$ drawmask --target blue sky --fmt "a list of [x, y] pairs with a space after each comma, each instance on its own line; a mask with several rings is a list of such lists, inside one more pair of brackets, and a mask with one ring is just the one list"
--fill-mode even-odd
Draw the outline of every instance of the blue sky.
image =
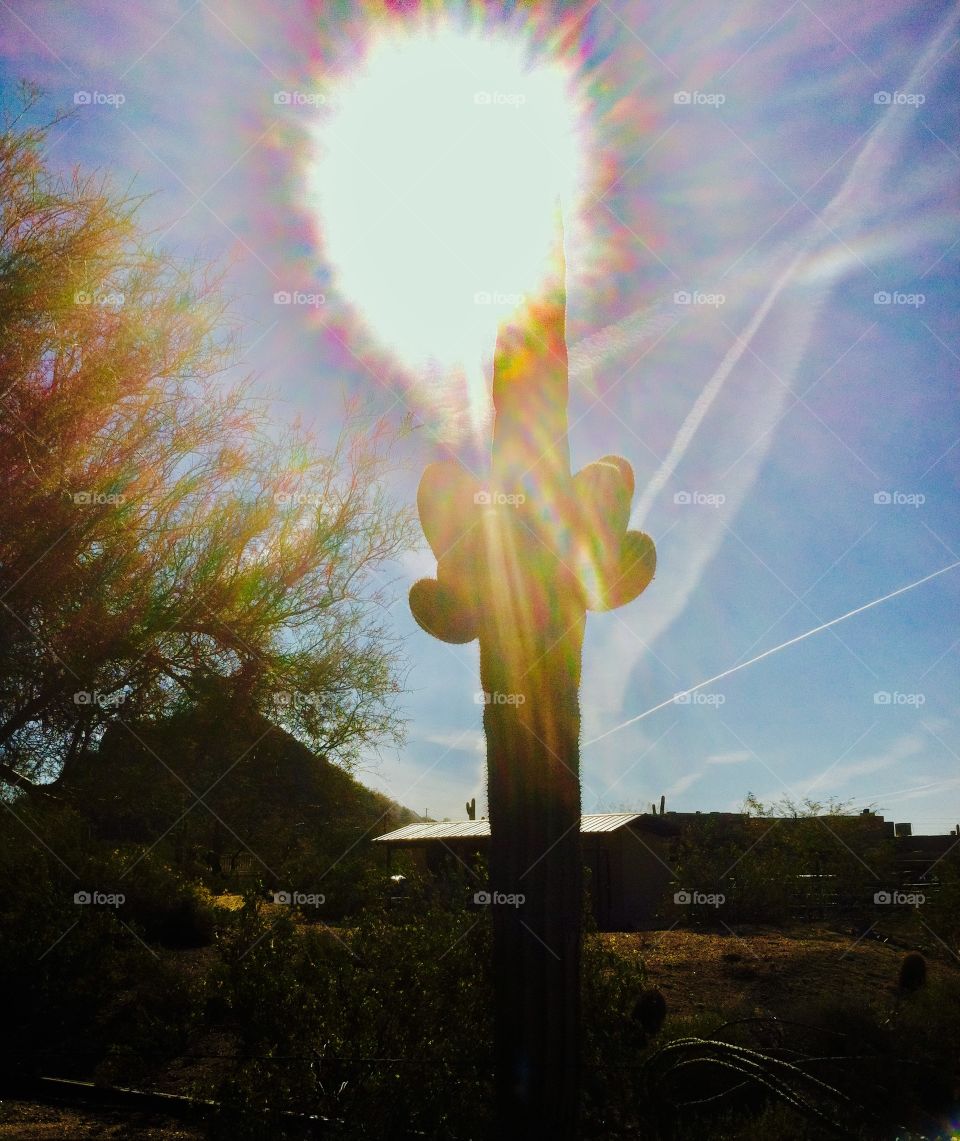
[[[638, 488], [633, 521], [655, 537], [660, 564], [653, 585], [625, 610], [589, 617], [583, 664], [583, 800], [585, 811], [642, 809], [664, 792], [672, 809], [733, 810], [746, 795], [852, 799], [929, 833], [960, 823], [959, 567], [633, 721], [673, 696], [824, 623], [960, 561], [956, 186], [960, 185], [960, 11], [955, 4], [811, 2], [715, 5], [702, 0], [669, 6], [619, 2], [575, 9], [574, 51], [603, 188], [582, 207], [582, 244], [569, 247], [570, 443], [576, 466], [616, 451], [634, 463]], [[483, 464], [483, 436], [465, 431], [451, 384], [417, 375], [389, 356], [340, 295], [308, 205], [305, 162], [316, 105], [275, 102], [277, 91], [326, 92], [330, 106], [366, 35], [395, 19], [382, 6], [208, 3], [50, 5], [0, 1], [0, 64], [4, 86], [26, 77], [43, 85], [51, 109], [91, 95], [51, 137], [50, 162], [108, 170], [118, 185], [152, 193], [141, 218], [175, 252], [231, 259], [227, 282], [246, 332], [243, 367], [274, 393], [277, 422], [301, 413], [332, 434], [343, 390], [362, 393], [374, 409], [413, 412], [424, 427], [408, 436], [399, 493], [412, 501], [417, 473], [428, 460], [450, 453]], [[458, 818], [472, 795], [485, 802], [477, 646], [448, 647], [419, 632], [407, 610], [404, 584], [434, 570], [426, 550], [405, 560], [398, 600], [389, 612], [410, 654], [407, 746], [369, 759], [363, 778], [418, 811]], [[274, 305], [277, 289], [325, 293], [322, 307]], [[488, 8], [488, 20], [517, 26], [521, 13]]]

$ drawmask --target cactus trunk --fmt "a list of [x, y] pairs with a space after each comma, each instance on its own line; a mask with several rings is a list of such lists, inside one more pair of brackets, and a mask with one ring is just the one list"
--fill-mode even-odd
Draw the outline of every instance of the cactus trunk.
[[552, 289], [534, 310], [500, 332], [494, 366], [494, 426], [491, 487], [504, 505], [487, 539], [487, 603], [480, 622], [481, 682], [489, 699], [483, 716], [487, 745], [491, 892], [524, 896], [523, 904], [493, 906], [496, 1064], [500, 1131], [508, 1137], [560, 1139], [576, 1136], [579, 1098], [579, 986], [582, 890], [580, 847], [579, 684], [585, 609], [578, 586], [564, 560], [555, 521], [566, 516], [572, 490], [566, 429], [567, 388], [562, 249], [560, 244]]
[[626, 459], [606, 456], [571, 477], [567, 434], [568, 375], [565, 336], [565, 268], [560, 221], [549, 286], [499, 333], [494, 361], [493, 400], [495, 413], [490, 490], [484, 492], [460, 466], [449, 462], [429, 465], [421, 481], [417, 503], [424, 531], [438, 560], [437, 579], [420, 579], [410, 588], [410, 607], [421, 628], [454, 645], [479, 638], [488, 765], [488, 803], [491, 837], [489, 865], [494, 939], [495, 1045], [499, 1138], [570, 1141], [578, 1135], [582, 878], [580, 849], [579, 690], [586, 609], [607, 610], [631, 601], [649, 584], [655, 569], [655, 548], [648, 536], [627, 529], [634, 476]]

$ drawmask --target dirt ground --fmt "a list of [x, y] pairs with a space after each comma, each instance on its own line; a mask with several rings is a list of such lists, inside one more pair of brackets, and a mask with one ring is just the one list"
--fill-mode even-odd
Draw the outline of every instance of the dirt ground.
[[[837, 998], [893, 995], [904, 948], [823, 928], [807, 928], [797, 933], [758, 928], [740, 929], [736, 932], [699, 932], [675, 929], [634, 934], [614, 934], [603, 936], [615, 946], [638, 946], [642, 953], [652, 985], [660, 987], [674, 1016], [692, 1015], [709, 1010], [724, 1013], [745, 1007], [757, 1014], [774, 1013], [830, 993]], [[960, 972], [960, 960], [949, 962], [945, 950], [941, 958], [930, 960], [931, 975], [937, 970]]]
[[12, 1141], [201, 1141], [205, 1134], [173, 1120], [139, 1114], [115, 1113], [101, 1109], [77, 1110], [5, 1099], [0, 1102], [0, 1139]]

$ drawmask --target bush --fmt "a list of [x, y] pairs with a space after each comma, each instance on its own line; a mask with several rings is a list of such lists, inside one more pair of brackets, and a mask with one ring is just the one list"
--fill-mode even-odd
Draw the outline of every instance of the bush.
[[[820, 1001], [806, 1001], [779, 1012], [779, 1017], [735, 1019], [722, 1025], [696, 1027], [693, 1035], [731, 1042], [794, 1063], [841, 1092], [850, 1101], [836, 1100], [830, 1113], [841, 1117], [852, 1138], [939, 1134], [939, 1123], [952, 1104], [957, 1042], [960, 1032], [960, 978], [938, 977], [935, 970], [922, 991], [895, 994], [890, 986], [881, 987], [871, 999], [825, 994]], [[766, 1136], [762, 1122], [789, 1112], [768, 1099], [755, 1084], [743, 1085], [742, 1096], [726, 1096], [715, 1104], [740, 1109], [740, 1130], [725, 1131], [732, 1119], [715, 1116], [709, 1105], [687, 1111], [685, 1136], [696, 1135], [694, 1125], [711, 1136], [748, 1137], [750, 1121], [756, 1136]], [[700, 1099], [736, 1084], [737, 1080], [721, 1077], [723, 1072], [690, 1066], [687, 1073]], [[822, 1135], [815, 1125], [797, 1118], [786, 1136], [815, 1137]], [[667, 1037], [690, 1034], [692, 1028], [667, 1026]]]
[[156, 985], [163, 992], [177, 991], [173, 978], [167, 975], [159, 981], [160, 962], [122, 921], [114, 905], [76, 902], [78, 888], [109, 892], [109, 878], [102, 873], [109, 861], [88, 852], [88, 836], [82, 820], [68, 808], [53, 804], [36, 806], [18, 801], [5, 816], [0, 836], [0, 927], [0, 977], [4, 978], [6, 998], [0, 1045], [22, 1071], [88, 1076], [113, 1039], [108, 1012], [117, 1008], [119, 996], [128, 995], [134, 1007], [143, 988]]
[[902, 991], [912, 992], [918, 990], [927, 982], [927, 964], [925, 958], [919, 952], [910, 952], [902, 959], [898, 979], [898, 988]]
[[[69, 807], [56, 802], [36, 803], [21, 799], [11, 805], [0, 827], [0, 969], [6, 988], [5, 1016], [0, 1033], [0, 1047], [23, 1071], [89, 1078], [95, 1071], [107, 1081], [121, 1074], [141, 1074], [182, 1049], [199, 1013], [201, 998], [174, 965], [163, 960], [148, 943], [179, 947], [206, 944], [213, 936], [213, 913], [208, 900], [152, 853], [137, 861], [142, 848], [113, 849], [93, 844], [85, 821]], [[125, 895], [122, 905], [105, 897]], [[80, 892], [94, 897], [86, 904]]]
[[322, 894], [325, 898], [321, 908], [307, 906], [300, 911], [305, 920], [339, 921], [359, 914], [366, 906], [375, 904], [386, 877], [377, 853], [371, 853], [369, 843], [356, 843], [362, 832], [350, 830], [343, 834], [338, 830], [332, 838], [328, 831], [323, 835], [324, 843], [312, 845], [311, 850], [288, 862], [281, 871], [282, 889], [309, 895]]
[[[346, 1137], [397, 1136], [410, 1129], [427, 1138], [472, 1139], [490, 1134], [493, 1092], [490, 958], [492, 933], [488, 911], [453, 910], [423, 901], [415, 914], [369, 909], [352, 929], [297, 928], [288, 911], [272, 920], [251, 894], [235, 928], [225, 937], [217, 994], [246, 1057], [219, 1091], [223, 1103], [214, 1136], [246, 1138], [296, 1135], [296, 1126], [264, 1113], [285, 1108], [344, 1120]], [[627, 1120], [634, 1095], [629, 1071], [647, 1043], [631, 1016], [646, 979], [641, 958], [630, 942], [588, 933], [583, 954], [584, 1065], [590, 1082], [586, 1127], [602, 1137], [613, 1122]]]
[[174, 868], [153, 851], [140, 858], [140, 849], [115, 849], [103, 861], [101, 874], [114, 890], [123, 894], [125, 899], [118, 911], [119, 917], [136, 929], [147, 942], [170, 948], [194, 948], [208, 945], [212, 942], [215, 928], [212, 899], [205, 890], [189, 882]]
[[[795, 919], [830, 914], [867, 915], [879, 875], [881, 882], [892, 877], [894, 866], [893, 841], [878, 831], [874, 819], [846, 813], [846, 804], [807, 801], [800, 805], [789, 801], [767, 806], [748, 795], [745, 816], [733, 821], [705, 815], [686, 827], [673, 846], [671, 861], [677, 872], [680, 887], [706, 894], [721, 893], [725, 898], [722, 908], [690, 902], [686, 917], [694, 923], [747, 922], [783, 925]], [[677, 885], [667, 888], [671, 899]]]
[[344, 1119], [349, 1125], [348, 1136], [391, 1136], [407, 1128], [421, 1131], [425, 1137], [468, 1137], [465, 1127], [490, 1101], [489, 931], [487, 918], [435, 908], [424, 911], [411, 922], [397, 922], [381, 910], [366, 912], [350, 932], [318, 928], [298, 931], [288, 913], [269, 923], [252, 897], [226, 942], [220, 983], [232, 1023], [250, 1060], [239, 1066], [220, 1092], [224, 1103], [216, 1135], [245, 1138], [270, 1135], [260, 1110], [286, 1108]]
[[584, 939], [582, 967], [583, 1015], [583, 1052], [585, 1108], [584, 1128], [588, 1135], [606, 1136], [609, 1132], [627, 1127], [636, 1111], [637, 1086], [635, 1068], [651, 1037], [633, 1017], [634, 1010], [645, 991], [646, 975], [641, 953], [629, 937], [588, 933]]

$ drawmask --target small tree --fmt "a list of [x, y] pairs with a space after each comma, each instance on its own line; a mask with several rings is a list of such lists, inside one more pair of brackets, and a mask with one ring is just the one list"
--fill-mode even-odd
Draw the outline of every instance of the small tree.
[[115, 722], [131, 725], [207, 699], [212, 688], [278, 720], [326, 756], [350, 762], [366, 744], [398, 735], [396, 644], [384, 619], [374, 573], [411, 542], [410, 517], [393, 506], [383, 489], [389, 433], [348, 407], [344, 432], [325, 454], [299, 422], [276, 438], [263, 400], [254, 399], [248, 380], [228, 384], [223, 374], [234, 358], [235, 340], [215, 276], [199, 267], [181, 265], [149, 245], [135, 219], [138, 200], [116, 194], [106, 180], [74, 174], [62, 181], [45, 166], [43, 147], [48, 128], [26, 125], [37, 96], [29, 92], [24, 105], [0, 126], [0, 783], [23, 789], [57, 778]]
[[674, 844], [671, 858], [683, 888], [722, 893], [725, 910], [718, 915], [710, 906], [689, 905], [691, 916], [783, 923], [798, 912], [819, 911], [835, 905], [848, 912], [867, 909], [875, 891], [888, 881], [894, 866], [894, 847], [886, 832], [877, 827], [876, 817], [851, 814], [851, 803], [833, 799], [823, 802], [785, 798], [767, 805], [748, 792], [741, 816], [733, 819], [706, 814], [691, 822]]

